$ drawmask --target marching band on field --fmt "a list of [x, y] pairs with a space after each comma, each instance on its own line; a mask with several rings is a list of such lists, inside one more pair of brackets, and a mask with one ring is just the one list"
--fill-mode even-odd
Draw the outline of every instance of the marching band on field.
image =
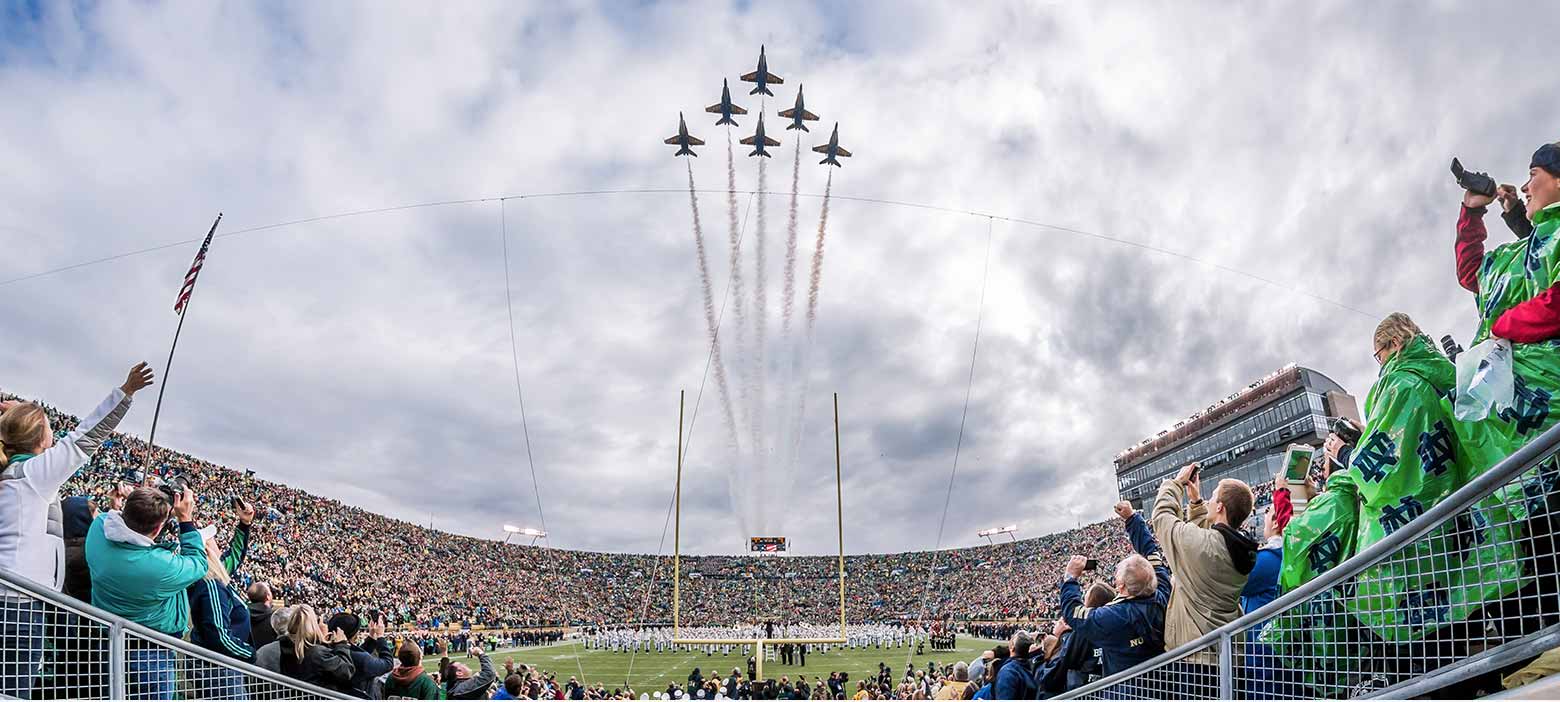
[[[676, 653], [703, 652], [709, 655], [751, 654], [752, 644], [673, 644], [673, 628], [668, 626], [642, 627], [621, 626], [592, 628], [582, 635], [581, 640], [587, 649], [627, 653]], [[800, 623], [775, 625], [770, 630], [760, 623], [721, 627], [682, 627], [679, 633], [681, 639], [729, 639], [738, 640], [839, 638], [839, 625], [820, 625]], [[852, 624], [845, 627], [845, 644], [811, 644], [816, 650], [827, 653], [835, 647], [852, 650], [874, 648], [880, 649], [914, 646], [927, 639], [927, 631], [915, 625], [891, 624]]]

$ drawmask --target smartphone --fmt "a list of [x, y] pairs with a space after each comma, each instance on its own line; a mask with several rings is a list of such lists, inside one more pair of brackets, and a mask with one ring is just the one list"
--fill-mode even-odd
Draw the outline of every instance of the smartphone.
[[1083, 570], [1087, 572], [1097, 570], [1098, 566], [1098, 560], [1094, 558], [1088, 558], [1084, 566]]
[[1305, 480], [1311, 463], [1313, 447], [1303, 444], [1291, 444], [1285, 449], [1283, 468], [1286, 480], [1297, 483]]

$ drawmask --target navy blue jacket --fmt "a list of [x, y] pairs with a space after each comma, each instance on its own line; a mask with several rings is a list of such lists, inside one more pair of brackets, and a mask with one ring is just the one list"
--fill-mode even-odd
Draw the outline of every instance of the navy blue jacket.
[[395, 660], [388, 637], [377, 639], [369, 637], [361, 645], [352, 647], [350, 656], [355, 667], [355, 672], [351, 681], [351, 692], [354, 696], [366, 699], [370, 698], [369, 692], [374, 679], [389, 672], [394, 666]]
[[[190, 635], [191, 642], [204, 648], [244, 661], [253, 661], [255, 652], [251, 644], [251, 621], [247, 602], [228, 584], [206, 578], [189, 585], [187, 590], [192, 628]], [[243, 563], [250, 535], [249, 525], [239, 524], [221, 560], [231, 576]]]
[[1278, 581], [1282, 563], [1282, 544], [1276, 547], [1263, 547], [1257, 552], [1255, 566], [1248, 576], [1248, 581], [1241, 593], [1240, 604], [1244, 613], [1253, 612], [1277, 598], [1279, 592]]
[[1008, 661], [1000, 668], [994, 685], [993, 698], [1003, 700], [1025, 700], [1034, 698], [1034, 693], [1029, 658], [1010, 657]]
[[1082, 587], [1075, 579], [1067, 578], [1061, 584], [1061, 608], [1063, 619], [1078, 634], [1090, 640], [1103, 652], [1103, 676], [1128, 669], [1164, 652], [1164, 629], [1165, 611], [1171, 594], [1171, 571], [1165, 564], [1159, 545], [1149, 530], [1140, 513], [1135, 513], [1126, 523], [1125, 528], [1135, 551], [1147, 559], [1156, 573], [1157, 587], [1153, 594], [1135, 598], [1118, 597], [1107, 605], [1097, 608], [1085, 607]]

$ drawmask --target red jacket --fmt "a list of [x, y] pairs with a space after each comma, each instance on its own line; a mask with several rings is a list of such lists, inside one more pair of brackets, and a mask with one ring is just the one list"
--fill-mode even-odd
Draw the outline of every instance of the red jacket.
[[[1502, 314], [1491, 327], [1492, 335], [1518, 343], [1535, 343], [1560, 337], [1560, 282], [1531, 298], [1513, 307]], [[1463, 287], [1476, 295], [1479, 291], [1478, 275], [1484, 256], [1484, 242], [1488, 235], [1482, 220], [1487, 208], [1472, 208], [1462, 207], [1457, 225], [1456, 252], [1458, 281]]]
[[1286, 488], [1275, 489], [1272, 496], [1273, 516], [1279, 533], [1282, 534], [1293, 515], [1293, 506], [1290, 491]]

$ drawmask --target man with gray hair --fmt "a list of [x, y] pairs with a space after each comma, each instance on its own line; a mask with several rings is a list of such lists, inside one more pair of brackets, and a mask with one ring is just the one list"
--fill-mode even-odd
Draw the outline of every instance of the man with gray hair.
[[1171, 571], [1165, 564], [1159, 545], [1143, 519], [1126, 501], [1117, 504], [1115, 511], [1124, 521], [1126, 531], [1135, 553], [1117, 564], [1114, 582], [1117, 597], [1105, 606], [1094, 608], [1085, 606], [1083, 588], [1078, 581], [1088, 560], [1084, 556], [1074, 555], [1067, 564], [1060, 588], [1062, 618], [1073, 630], [1096, 644], [1102, 651], [1104, 677], [1125, 670], [1164, 652], [1164, 634], [1165, 614], [1171, 593]]

